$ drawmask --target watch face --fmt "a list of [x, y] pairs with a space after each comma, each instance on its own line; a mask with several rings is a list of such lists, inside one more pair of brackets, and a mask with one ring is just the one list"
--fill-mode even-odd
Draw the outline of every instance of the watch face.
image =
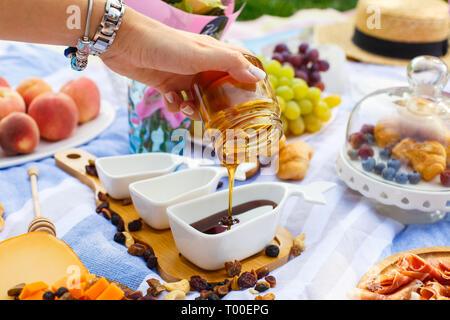
[[211, 21], [202, 29], [201, 34], [205, 34], [213, 37], [219, 40], [228, 22], [228, 17], [224, 16], [220, 16]]

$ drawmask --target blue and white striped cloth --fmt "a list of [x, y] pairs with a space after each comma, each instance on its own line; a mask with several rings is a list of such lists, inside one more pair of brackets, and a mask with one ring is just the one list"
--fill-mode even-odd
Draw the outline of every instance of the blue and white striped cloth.
[[[308, 141], [316, 150], [307, 177], [301, 184], [322, 180], [337, 182], [338, 186], [327, 193], [328, 204], [324, 206], [311, 205], [297, 198], [289, 199], [282, 213], [281, 224], [295, 236], [302, 233], [306, 234], [306, 251], [272, 273], [277, 279], [277, 286], [271, 290], [278, 299], [345, 299], [347, 290], [356, 284], [360, 278], [373, 264], [390, 254], [417, 247], [450, 245], [450, 222], [448, 218], [433, 224], [407, 226], [376, 213], [374, 202], [347, 188], [336, 176], [334, 166], [336, 156], [344, 141], [347, 119], [356, 102], [366, 94], [378, 88], [390, 86], [392, 82], [405, 84], [406, 77], [404, 68], [348, 63], [349, 85], [335, 121], [325, 130]], [[147, 286], [144, 279], [159, 276], [148, 269], [142, 259], [129, 255], [125, 247], [114, 242], [115, 227], [111, 223], [95, 213], [94, 194], [90, 189], [55, 166], [53, 157], [35, 162], [0, 170], [0, 201], [6, 209], [4, 230], [0, 234], [0, 241], [25, 232], [28, 224], [33, 216], [30, 187], [26, 170], [31, 165], [35, 165], [41, 170], [38, 182], [40, 201], [43, 213], [55, 222], [59, 237], [71, 246], [89, 270], [93, 273], [116, 280], [132, 288], [145, 290]], [[57, 90], [65, 81], [82, 75], [90, 77], [98, 84], [103, 98], [109, 101], [117, 110], [116, 118], [112, 125], [95, 139], [80, 147], [98, 157], [124, 154], [128, 154], [127, 89], [125, 80], [106, 69], [99, 61], [91, 63], [87, 70], [81, 73], [73, 72], [61, 52], [47, 47], [9, 42], [0, 42], [0, 76], [5, 77], [14, 88], [22, 80], [32, 76], [43, 77]], [[248, 290], [231, 292], [225, 299], [254, 299], [253, 295]], [[246, 182], [275, 180], [276, 176], [255, 176]], [[196, 294], [190, 294], [187, 298], [194, 298]]]

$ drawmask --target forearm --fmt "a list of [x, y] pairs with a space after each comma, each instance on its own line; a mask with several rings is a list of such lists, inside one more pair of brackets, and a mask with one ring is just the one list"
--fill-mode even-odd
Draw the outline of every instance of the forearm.
[[[88, 0], [0, 0], [0, 39], [18, 41], [49, 44], [69, 46], [75, 46], [77, 41], [84, 33], [88, 9]], [[94, 0], [93, 9], [91, 19], [89, 36], [92, 37], [101, 20], [104, 13], [106, 0]]]

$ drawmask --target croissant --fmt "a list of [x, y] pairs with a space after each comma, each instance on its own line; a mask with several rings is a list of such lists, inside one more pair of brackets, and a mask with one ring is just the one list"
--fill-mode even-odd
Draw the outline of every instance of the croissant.
[[376, 124], [374, 128], [374, 137], [377, 144], [381, 148], [391, 147], [398, 143], [401, 139], [401, 134], [400, 121], [397, 116], [391, 116], [380, 119]]
[[280, 179], [287, 180], [302, 180], [305, 176], [309, 167], [310, 161], [314, 153], [313, 148], [308, 144], [302, 141], [298, 141], [287, 144], [280, 150], [279, 157], [279, 167], [277, 175]]
[[420, 173], [425, 181], [430, 181], [445, 170], [447, 162], [447, 153], [443, 145], [436, 141], [432, 141], [418, 142], [415, 140], [408, 138], [403, 140], [393, 148], [392, 153], [396, 158], [411, 165], [416, 171]]

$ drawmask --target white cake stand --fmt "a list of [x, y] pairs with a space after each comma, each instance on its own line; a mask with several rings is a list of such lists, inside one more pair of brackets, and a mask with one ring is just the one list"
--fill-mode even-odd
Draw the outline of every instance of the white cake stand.
[[339, 154], [336, 163], [336, 170], [339, 177], [346, 183], [349, 188], [359, 192], [366, 197], [376, 201], [376, 209], [379, 214], [392, 218], [404, 224], [432, 223], [444, 218], [450, 209], [450, 188], [441, 187], [435, 182], [428, 183], [423, 181], [416, 185], [402, 185], [392, 181], [388, 181], [373, 173], [363, 171], [360, 160], [352, 161], [346, 153], [347, 149], [345, 144]]

